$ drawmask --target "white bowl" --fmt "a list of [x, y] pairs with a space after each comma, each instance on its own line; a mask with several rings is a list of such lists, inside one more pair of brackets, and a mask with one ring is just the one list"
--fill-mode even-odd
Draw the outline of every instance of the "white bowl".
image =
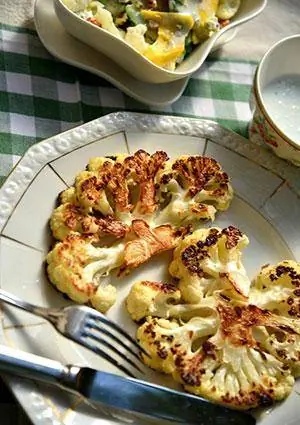
[[140, 80], [152, 83], [164, 83], [174, 81], [189, 76], [199, 69], [201, 65], [211, 51], [217, 39], [225, 32], [254, 18], [265, 8], [268, 0], [243, 0], [238, 12], [229, 25], [225, 27], [200, 45], [177, 67], [175, 71], [166, 70], [156, 65], [142, 55], [134, 48], [122, 40], [107, 31], [92, 24], [86, 21], [73, 12], [64, 4], [62, 0], [54, 0], [55, 10], [59, 19], [67, 31], [76, 38], [89, 45], [107, 56], [135, 77]]
[[[283, 81], [293, 75], [300, 78], [300, 34], [296, 34], [285, 38], [279, 41], [268, 50], [263, 57], [256, 70], [250, 102], [250, 106], [253, 116], [249, 124], [249, 137], [252, 141], [265, 144], [273, 150], [277, 156], [288, 160], [297, 166], [300, 166], [300, 145], [299, 140], [293, 140], [289, 134], [285, 132], [279, 124], [273, 117], [265, 100], [264, 89], [268, 84], [280, 78]], [[295, 124], [299, 125], [299, 118]]]

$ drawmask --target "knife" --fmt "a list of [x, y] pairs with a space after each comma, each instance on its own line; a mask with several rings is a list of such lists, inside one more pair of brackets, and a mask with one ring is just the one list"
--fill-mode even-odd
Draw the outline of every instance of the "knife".
[[178, 423], [194, 425], [254, 425], [256, 422], [254, 418], [245, 412], [237, 411], [215, 404], [196, 396], [180, 392], [137, 379], [124, 377], [90, 368], [71, 365], [64, 365], [59, 362], [0, 345], [0, 370], [22, 376], [54, 384], [82, 395], [94, 404], [98, 402], [107, 406], [143, 415], [147, 418], [153, 418], [171, 421]]

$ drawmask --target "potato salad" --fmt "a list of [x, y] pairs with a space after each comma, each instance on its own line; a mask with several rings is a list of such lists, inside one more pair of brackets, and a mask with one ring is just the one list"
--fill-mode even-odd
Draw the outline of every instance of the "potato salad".
[[[241, 0], [101, 0], [85, 2], [77, 13], [83, 19], [107, 31], [126, 42], [134, 48], [145, 57], [158, 66], [172, 71], [182, 62], [184, 58], [192, 52], [195, 47], [206, 40], [223, 27], [228, 25], [240, 7]], [[73, 0], [65, 0], [64, 3], [71, 8], [68, 3]]]

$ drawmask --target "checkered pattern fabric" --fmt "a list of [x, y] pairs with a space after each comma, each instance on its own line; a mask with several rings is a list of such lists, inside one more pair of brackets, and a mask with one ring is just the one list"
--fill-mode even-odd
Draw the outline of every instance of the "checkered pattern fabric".
[[0, 24], [0, 185], [13, 166], [31, 145], [41, 140], [111, 112], [123, 110], [130, 111], [176, 115], [212, 119], [244, 135], [250, 118], [250, 112], [248, 103], [251, 84], [257, 63], [220, 60], [216, 54], [212, 55], [191, 79], [180, 99], [171, 105], [157, 108], [145, 105], [129, 97], [101, 78], [58, 61], [47, 52], [34, 31]]

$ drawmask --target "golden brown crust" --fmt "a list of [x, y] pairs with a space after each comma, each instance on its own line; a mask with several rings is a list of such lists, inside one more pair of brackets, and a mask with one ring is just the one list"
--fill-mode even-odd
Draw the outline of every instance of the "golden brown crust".
[[222, 171], [220, 166], [217, 161], [211, 158], [200, 156], [189, 156], [189, 157], [175, 161], [171, 168], [184, 179], [189, 188], [189, 194], [192, 198], [199, 192], [204, 189], [214, 181], [218, 186], [213, 191], [213, 195], [221, 196], [225, 194], [227, 190], [229, 181], [228, 175]]
[[137, 238], [126, 243], [124, 251], [124, 261], [120, 269], [122, 274], [127, 272], [132, 269], [137, 267], [150, 259], [152, 256], [164, 251], [174, 248], [177, 240], [174, 230], [171, 226], [167, 225], [160, 226], [152, 229], [150, 227], [144, 220], [134, 220], [132, 223], [132, 229]]
[[78, 205], [68, 203], [62, 205], [60, 225], [64, 224], [69, 230], [70, 233], [72, 231], [84, 234], [96, 234], [100, 237], [104, 235], [111, 235], [117, 238], [123, 238], [130, 231], [130, 227], [110, 215], [106, 216], [102, 216], [101, 214], [96, 214], [92, 215], [86, 212]]
[[238, 306], [233, 307], [224, 303], [220, 303], [217, 307], [221, 322], [220, 329], [223, 335], [223, 337], [228, 339], [233, 346], [242, 346], [246, 345], [249, 347], [256, 347], [257, 345], [252, 333], [255, 326], [265, 326], [270, 323], [271, 313], [266, 310], [262, 310], [254, 305]]
[[[209, 190], [209, 197], [217, 190], [221, 190], [220, 196], [228, 190], [228, 176], [222, 172], [220, 165], [213, 159], [197, 156], [191, 156], [181, 157], [170, 165], [170, 173], [165, 174], [169, 158], [164, 151], [157, 151], [151, 155], [142, 149], [131, 155], [120, 155], [109, 158], [92, 158], [87, 169], [76, 176], [75, 186], [73, 196], [67, 202], [74, 205], [67, 208], [64, 225], [72, 230], [85, 233], [94, 232], [96, 225], [100, 233], [109, 234], [118, 238], [127, 236], [131, 220], [148, 215], [147, 222], [161, 205], [158, 194], [159, 178], [164, 184], [168, 178], [184, 179], [184, 185], [188, 194], [193, 195], [207, 186]], [[192, 206], [191, 213], [195, 219], [198, 217], [211, 218], [209, 207], [204, 200], [195, 202]], [[100, 212], [104, 217], [94, 219], [90, 218]], [[123, 227], [118, 218], [126, 222]], [[178, 213], [180, 222], [180, 210]]]
[[133, 185], [139, 184], [140, 188], [139, 205], [139, 213], [144, 214], [153, 213], [157, 207], [157, 203], [155, 199], [155, 187], [154, 180], [157, 173], [163, 166], [168, 159], [167, 153], [160, 151], [156, 152], [152, 155], [142, 150], [138, 150], [137, 152], [124, 158], [104, 162], [101, 167], [97, 170], [97, 174], [91, 176], [81, 183], [81, 189], [92, 204], [96, 204], [99, 198], [99, 194], [105, 190], [109, 191], [114, 203], [115, 209], [120, 212], [132, 211], [133, 206], [130, 202], [130, 197], [129, 182]]
[[[268, 366], [268, 350], [264, 350], [255, 338], [255, 328], [262, 327], [275, 326], [276, 332], [285, 332], [289, 335], [294, 332], [292, 329], [276, 322], [276, 318], [268, 311], [262, 310], [255, 306], [242, 304], [238, 306], [229, 302], [225, 302], [220, 299], [217, 303], [217, 310], [220, 320], [218, 330], [214, 336], [209, 336], [202, 342], [200, 347], [194, 352], [191, 348], [195, 333], [198, 329], [188, 331], [178, 341], [175, 326], [174, 337], [171, 331], [166, 330], [166, 336], [164, 332], [164, 326], [160, 326], [160, 319], [152, 318], [140, 328], [139, 337], [144, 334], [147, 341], [147, 348], [157, 360], [157, 369], [164, 371], [168, 366], [175, 379], [183, 384], [186, 390], [199, 395], [203, 395], [211, 399], [239, 409], [248, 409], [273, 403], [276, 398], [286, 396], [285, 391], [289, 391], [290, 382], [286, 382], [287, 387], [283, 391], [282, 396], [274, 391], [277, 380], [284, 382], [285, 367], [284, 362], [277, 365], [277, 375], [271, 376], [264, 372], [264, 366], [260, 372], [258, 362], [254, 373], [259, 374], [259, 380], [252, 379], [250, 375], [244, 378], [248, 383], [238, 391], [233, 391], [233, 387], [228, 386], [228, 391], [217, 389], [208, 383], [219, 368], [226, 367], [228, 374], [234, 373], [230, 365], [226, 366], [228, 360], [224, 359], [223, 345], [236, 349], [241, 349], [246, 357], [251, 349], [261, 358], [261, 362]], [[236, 354], [237, 361], [244, 354]], [[280, 360], [284, 359], [277, 353], [276, 357]], [[222, 378], [220, 377], [220, 383], [222, 389]], [[214, 381], [217, 386], [218, 378]]]
[[173, 284], [153, 281], [140, 281], [141, 285], [146, 286], [163, 293], [166, 294], [173, 294], [178, 288], [174, 285]]
[[130, 227], [120, 221], [112, 216], [105, 216], [101, 218], [96, 218], [96, 222], [99, 227], [99, 231], [100, 233], [114, 236], [117, 238], [123, 238], [127, 235], [126, 234], [130, 232]]
[[[88, 299], [90, 297], [95, 293], [96, 287], [93, 283], [84, 281], [82, 277], [82, 266], [86, 264], [86, 255], [84, 251], [84, 248], [87, 243], [95, 240], [95, 237], [90, 235], [80, 235], [76, 233], [70, 233], [63, 241], [56, 244], [53, 253], [55, 250], [55, 259], [48, 268], [48, 272], [58, 264], [60, 267], [60, 271], [66, 275], [66, 281], [68, 281], [76, 293], [80, 293]], [[68, 271], [71, 270], [71, 273]]]
[[[269, 309], [273, 311], [279, 311], [281, 315], [295, 319], [300, 319], [300, 264], [290, 260], [282, 261], [276, 265], [266, 265], [261, 268], [260, 272], [255, 278], [252, 286], [254, 302], [257, 303], [261, 307]], [[258, 297], [260, 293], [262, 296]], [[274, 296], [275, 293], [278, 296]]]
[[91, 205], [95, 205], [98, 201], [100, 191], [103, 191], [104, 187], [104, 184], [102, 180], [98, 178], [97, 177], [96, 175], [92, 175], [86, 179], [81, 183], [81, 188], [80, 186], [81, 191], [88, 200]]
[[200, 241], [185, 248], [181, 255], [181, 259], [184, 266], [188, 269], [191, 274], [196, 274], [200, 277], [204, 277], [204, 272], [200, 265], [203, 259], [209, 256], [208, 249], [212, 246], [217, 244], [219, 239], [224, 236], [226, 237], [225, 245], [227, 249], [235, 248], [243, 235], [238, 229], [233, 226], [229, 226], [228, 228], [223, 229], [220, 231], [215, 228], [210, 229], [209, 233], [204, 242]]
[[155, 199], [155, 185], [154, 180], [158, 171], [163, 167], [168, 158], [167, 154], [162, 151], [158, 151], [151, 155], [143, 150], [139, 150], [132, 156], [125, 160], [135, 172], [135, 181], [140, 184], [140, 193], [138, 209], [141, 214], [151, 214], [157, 209], [157, 203]]

